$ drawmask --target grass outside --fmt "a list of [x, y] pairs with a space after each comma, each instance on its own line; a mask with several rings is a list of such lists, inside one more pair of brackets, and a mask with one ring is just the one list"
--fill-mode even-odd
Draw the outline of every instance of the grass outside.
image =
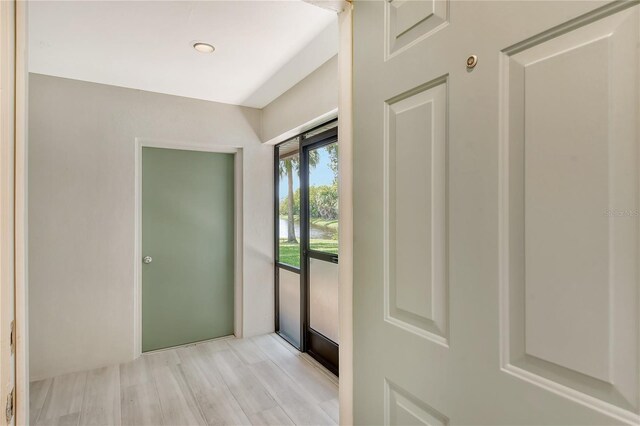
[[[284, 263], [296, 267], [300, 268], [300, 252], [299, 243], [290, 243], [285, 240], [287, 239], [280, 239], [279, 246], [280, 247], [279, 254], [279, 259], [280, 263]], [[332, 240], [312, 239], [310, 242], [310, 249], [333, 254], [338, 254], [338, 240]]]
[[[338, 219], [333, 219], [329, 220], [320, 218], [310, 218], [309, 222], [314, 225], [321, 227], [325, 227], [334, 231], [338, 231], [338, 223], [339, 223]], [[299, 224], [300, 219], [299, 215], [294, 215], [294, 222]], [[284, 220], [288, 220], [287, 215], [280, 215], [280, 218]]]
[[323, 219], [319, 218], [310, 218], [310, 223], [314, 225], [327, 228], [336, 231], [338, 231], [338, 219], [328, 220]]

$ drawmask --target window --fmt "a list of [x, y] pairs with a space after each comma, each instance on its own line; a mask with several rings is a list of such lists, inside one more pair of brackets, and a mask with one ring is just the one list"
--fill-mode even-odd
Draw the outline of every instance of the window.
[[338, 255], [338, 143], [334, 142], [309, 151], [309, 180], [308, 184], [309, 194], [309, 249]]
[[300, 269], [300, 168], [299, 137], [278, 146], [278, 161], [277, 214], [279, 232], [278, 237], [278, 262]]

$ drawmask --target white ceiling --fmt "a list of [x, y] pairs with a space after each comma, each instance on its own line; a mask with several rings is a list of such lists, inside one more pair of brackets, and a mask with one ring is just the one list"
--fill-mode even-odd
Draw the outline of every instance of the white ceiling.
[[[337, 53], [338, 39], [337, 19], [334, 12], [296, 0], [235, 1], [105, 1], [29, 1], [29, 71], [37, 73], [239, 105], [262, 108]], [[194, 41], [203, 41], [214, 45], [217, 50], [211, 54], [202, 54], [191, 48]]]

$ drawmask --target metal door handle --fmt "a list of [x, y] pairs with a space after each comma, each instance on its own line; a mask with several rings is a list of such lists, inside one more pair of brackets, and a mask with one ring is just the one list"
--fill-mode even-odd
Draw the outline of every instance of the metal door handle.
[[143, 259], [143, 263], [148, 264], [150, 264], [153, 260], [151, 256], [145, 256]]

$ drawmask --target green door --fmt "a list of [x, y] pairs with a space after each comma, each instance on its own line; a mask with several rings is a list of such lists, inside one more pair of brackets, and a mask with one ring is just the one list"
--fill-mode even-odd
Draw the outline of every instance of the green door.
[[234, 154], [226, 154], [145, 147], [142, 151], [142, 282], [142, 351], [149, 351], [233, 334], [234, 304]]

